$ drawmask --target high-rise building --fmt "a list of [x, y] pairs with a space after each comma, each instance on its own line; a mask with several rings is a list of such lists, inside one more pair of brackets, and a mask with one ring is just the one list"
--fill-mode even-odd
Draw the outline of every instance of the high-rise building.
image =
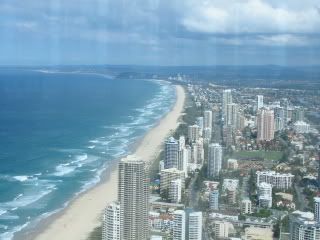
[[192, 126], [188, 126], [188, 137], [189, 143], [191, 143], [197, 141], [199, 139], [200, 135], [199, 136], [200, 129], [198, 125], [190, 125]]
[[204, 112], [204, 128], [211, 128], [212, 130], [212, 112], [213, 111], [207, 110], [205, 111]]
[[188, 239], [191, 240], [202, 240], [202, 212], [192, 212], [189, 214], [188, 221]]
[[241, 201], [241, 213], [244, 214], [251, 214], [252, 212], [252, 204], [251, 200], [247, 199], [245, 199]]
[[207, 143], [210, 143], [212, 136], [212, 129], [210, 128], [205, 128], [203, 132], [204, 141]]
[[169, 188], [172, 181], [175, 180], [179, 179], [181, 180], [181, 184], [182, 190], [183, 192], [185, 185], [185, 175], [184, 171], [177, 170], [176, 168], [173, 168], [169, 169], [165, 169], [160, 172], [160, 194], [163, 195], [168, 194], [169, 196]]
[[181, 135], [179, 138], [179, 150], [181, 150], [185, 148], [185, 136]]
[[222, 96], [222, 114], [224, 118], [227, 112], [227, 105], [233, 103], [232, 97], [232, 93], [230, 89], [227, 89], [223, 91]]
[[227, 104], [227, 111], [226, 115], [225, 120], [226, 125], [232, 127], [234, 129], [238, 128], [237, 127], [238, 115], [238, 104], [232, 103], [231, 104]]
[[224, 238], [228, 238], [229, 234], [229, 222], [217, 220], [213, 222], [213, 227], [215, 238], [215, 239]]
[[314, 200], [314, 217], [316, 222], [319, 223], [320, 223], [320, 197], [315, 197]]
[[204, 128], [204, 117], [197, 117], [196, 120], [196, 125], [199, 126], [199, 131], [202, 132]]
[[233, 205], [236, 204], [237, 188], [233, 187], [229, 186], [231, 187], [229, 187], [226, 189], [227, 195], [227, 200], [229, 205]]
[[130, 155], [120, 161], [119, 166], [118, 189], [118, 199], [120, 203], [120, 232], [121, 240], [144, 240], [148, 239], [149, 232], [148, 225], [148, 207], [149, 189], [146, 171], [145, 168], [145, 162], [132, 155]]
[[292, 182], [294, 177], [295, 176], [289, 173], [280, 173], [273, 171], [258, 171], [256, 172], [257, 178], [257, 185], [258, 185], [263, 182], [271, 184], [272, 186], [278, 189], [288, 189], [292, 187]]
[[186, 238], [186, 233], [185, 235], [186, 229], [186, 220], [185, 211], [181, 210], [175, 210], [173, 214], [174, 221], [173, 232], [173, 240], [185, 240]]
[[170, 199], [172, 203], [179, 203], [181, 202], [182, 194], [182, 183], [181, 179], [175, 179], [177, 180], [172, 180], [169, 187], [169, 199]]
[[290, 239], [293, 240], [316, 240], [320, 239], [320, 224], [314, 221], [312, 213], [308, 212], [294, 211], [290, 216]]
[[120, 204], [117, 202], [112, 202], [105, 208], [103, 217], [102, 236], [102, 240], [120, 240]]
[[209, 206], [210, 210], [219, 210], [219, 191], [220, 190], [216, 189], [212, 191], [211, 191], [209, 195]]
[[271, 208], [272, 206], [272, 185], [268, 183], [263, 182], [258, 185], [258, 197], [259, 205], [260, 207]]
[[188, 173], [188, 166], [189, 152], [187, 148], [181, 148], [183, 149], [179, 150], [178, 155], [178, 170], [182, 171], [184, 172], [186, 177], [187, 177]]
[[263, 108], [259, 110], [257, 118], [257, 140], [260, 141], [270, 141], [274, 139], [274, 133], [275, 129], [274, 124], [274, 113], [272, 110], [268, 110]]
[[165, 143], [165, 154], [164, 165], [165, 169], [174, 168], [178, 168], [178, 156], [179, 146], [179, 142], [177, 141], [172, 137], [170, 137]]
[[211, 177], [215, 177], [219, 176], [220, 170], [221, 172], [222, 162], [222, 148], [220, 144], [216, 143], [213, 143], [209, 145], [208, 152], [208, 162], [207, 175]]
[[263, 108], [264, 104], [263, 97], [263, 95], [257, 95], [257, 110], [261, 110], [259, 109]]

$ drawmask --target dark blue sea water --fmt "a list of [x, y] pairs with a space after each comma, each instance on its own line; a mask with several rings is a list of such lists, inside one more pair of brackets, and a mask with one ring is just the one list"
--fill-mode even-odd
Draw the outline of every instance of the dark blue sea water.
[[113, 79], [106, 76], [95, 74], [42, 72], [28, 69], [0, 69], [0, 240], [12, 239], [14, 233], [25, 227], [34, 226], [37, 221], [66, 206], [67, 202], [78, 194], [99, 182], [101, 171], [109, 166], [112, 160], [127, 154], [130, 150], [130, 145], [155, 124], [172, 106], [175, 100], [175, 88], [167, 83], [143, 80]]

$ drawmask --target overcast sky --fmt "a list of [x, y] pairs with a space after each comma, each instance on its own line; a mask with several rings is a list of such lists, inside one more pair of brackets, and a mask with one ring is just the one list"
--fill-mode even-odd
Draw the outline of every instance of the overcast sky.
[[0, 65], [79, 64], [126, 64], [149, 65], [229, 65], [266, 64], [289, 65], [309, 65], [320, 64], [320, 0], [314, 0], [129, 0], [0, 0]]

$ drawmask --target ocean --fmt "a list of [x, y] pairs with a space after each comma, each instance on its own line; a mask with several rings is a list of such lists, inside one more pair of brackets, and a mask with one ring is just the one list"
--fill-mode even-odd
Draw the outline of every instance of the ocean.
[[175, 101], [175, 88], [167, 82], [135, 79], [116, 79], [107, 75], [90, 73], [45, 71], [36, 69], [12, 68], [0, 68], [0, 240], [12, 239], [15, 233], [23, 229], [33, 228], [40, 220], [65, 207], [71, 199], [99, 182], [101, 173], [111, 165], [113, 161], [132, 152], [132, 145], [160, 120], [172, 107]]

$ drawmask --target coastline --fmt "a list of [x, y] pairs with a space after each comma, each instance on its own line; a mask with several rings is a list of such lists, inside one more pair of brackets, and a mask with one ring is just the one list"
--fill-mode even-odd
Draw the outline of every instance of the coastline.
[[[117, 165], [118, 161], [115, 160], [113, 164], [102, 174], [100, 183], [87, 191], [80, 194], [68, 204], [66, 208], [41, 221], [38, 227], [34, 231], [18, 234], [13, 238], [16, 240], [20, 239], [48, 240], [62, 239], [75, 240], [86, 239], [93, 229], [100, 225], [101, 214], [106, 205], [111, 202], [117, 200], [117, 182], [118, 172]], [[173, 107], [163, 118], [159, 120], [158, 124], [148, 131], [144, 137], [139, 141], [133, 153], [147, 162], [148, 166], [151, 162], [159, 153], [163, 142], [170, 132], [176, 129], [179, 124], [179, 119], [184, 109], [185, 95], [184, 89], [180, 86], [176, 84], [176, 101]]]

